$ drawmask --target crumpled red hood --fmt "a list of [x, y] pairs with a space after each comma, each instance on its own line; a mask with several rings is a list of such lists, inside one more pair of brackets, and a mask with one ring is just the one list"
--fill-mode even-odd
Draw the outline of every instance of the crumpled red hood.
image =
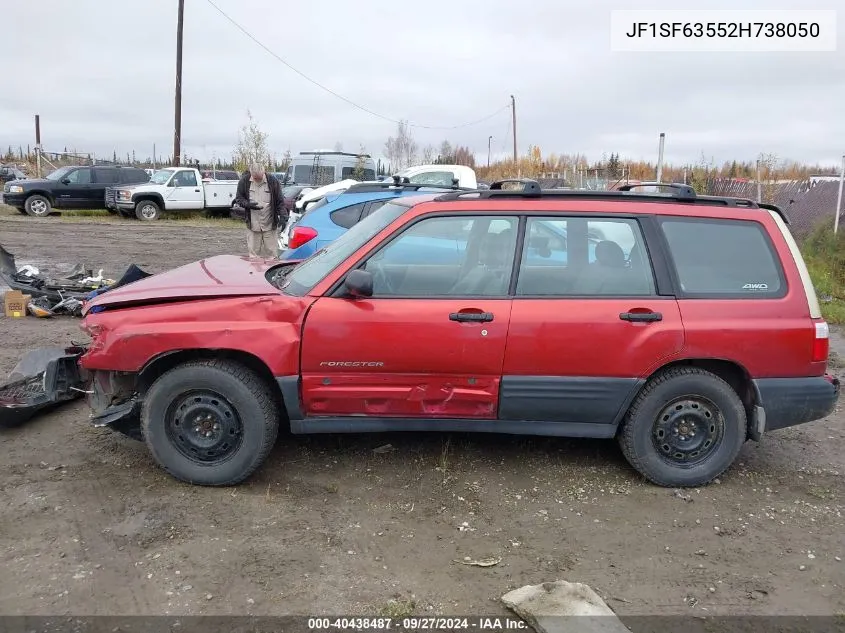
[[120, 287], [96, 297], [84, 305], [86, 313], [96, 306], [114, 306], [118, 304], [134, 304], [185, 299], [279, 294], [279, 290], [266, 280], [265, 274], [268, 269], [278, 264], [279, 260], [264, 260], [232, 255], [219, 255], [188, 264]]

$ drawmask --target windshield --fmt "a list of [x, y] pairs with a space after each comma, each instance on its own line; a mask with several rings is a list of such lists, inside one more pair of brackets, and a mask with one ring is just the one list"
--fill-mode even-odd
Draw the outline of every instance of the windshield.
[[167, 183], [173, 174], [174, 172], [171, 170], [162, 169], [155, 172], [150, 179], [150, 183], [159, 185], [163, 185]]
[[62, 167], [45, 176], [47, 180], [57, 181], [64, 177], [73, 167]]
[[355, 253], [378, 233], [408, 210], [407, 206], [395, 203], [387, 203], [358, 223], [336, 240], [314, 254], [297, 266], [289, 276], [281, 289], [287, 294], [295, 296], [304, 296], [340, 264]]

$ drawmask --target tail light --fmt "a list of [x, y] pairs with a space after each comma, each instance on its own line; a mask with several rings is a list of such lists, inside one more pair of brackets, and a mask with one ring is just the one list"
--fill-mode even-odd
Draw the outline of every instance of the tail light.
[[829, 325], [824, 321], [815, 321], [815, 337], [813, 342], [812, 357], [812, 362], [827, 362], [829, 351]]
[[316, 230], [310, 227], [294, 227], [288, 245], [288, 249], [295, 249], [317, 237], [318, 233]]

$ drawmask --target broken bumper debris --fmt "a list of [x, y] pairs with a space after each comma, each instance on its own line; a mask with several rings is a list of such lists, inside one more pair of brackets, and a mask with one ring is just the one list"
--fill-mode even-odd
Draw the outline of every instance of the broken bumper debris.
[[12, 427], [21, 425], [37, 414], [53, 408], [61, 404], [81, 397], [85, 391], [85, 379], [77, 361], [86, 349], [80, 346], [67, 347], [56, 347], [40, 348], [27, 353], [13, 369], [5, 383], [0, 386], [0, 427]]

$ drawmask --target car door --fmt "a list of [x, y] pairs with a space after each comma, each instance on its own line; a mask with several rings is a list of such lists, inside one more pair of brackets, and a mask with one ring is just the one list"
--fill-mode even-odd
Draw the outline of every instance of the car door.
[[166, 206], [168, 210], [197, 210], [204, 208], [204, 194], [202, 186], [197, 179], [196, 171], [187, 169], [178, 171], [174, 174], [168, 184]]
[[[57, 183], [55, 199], [57, 208], [91, 208], [92, 191], [96, 186], [93, 182], [93, 170], [89, 167], [81, 167], [70, 171]], [[99, 205], [102, 206], [102, 200]]]
[[[521, 255], [503, 371], [500, 416], [504, 420], [538, 421], [568, 425], [569, 434], [610, 435], [645, 378], [684, 348], [684, 330], [678, 303], [669, 284], [665, 261], [653, 255], [656, 247], [647, 248], [641, 221], [634, 217], [596, 216], [535, 216], [527, 217], [526, 235], [542, 236], [548, 232], [565, 233], [566, 239], [557, 241], [557, 252], [547, 244], [537, 250], [530, 250], [529, 238]], [[537, 261], [545, 257], [552, 264]]]
[[318, 299], [307, 315], [302, 341], [302, 397], [304, 410], [307, 416], [371, 416], [389, 418], [496, 419], [500, 381], [512, 302], [508, 295], [515, 256], [517, 218], [509, 216], [427, 217], [412, 224], [357, 266], [373, 275], [373, 296], [353, 299], [337, 294]]
[[105, 199], [105, 191], [106, 187], [114, 187], [120, 183], [120, 169], [111, 167], [93, 169], [93, 175], [95, 183], [91, 190], [90, 201], [92, 208], [96, 207], [100, 208], [104, 205]]

